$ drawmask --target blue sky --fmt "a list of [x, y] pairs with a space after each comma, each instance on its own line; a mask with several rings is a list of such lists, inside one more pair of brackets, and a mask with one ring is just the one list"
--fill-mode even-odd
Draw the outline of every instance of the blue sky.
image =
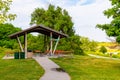
[[87, 0], [80, 5], [87, 5], [91, 4], [95, 2], [95, 0]]
[[72, 20], [74, 24], [74, 27], [76, 34], [90, 38], [91, 40], [100, 41], [109, 41], [105, 38], [107, 37], [105, 33], [106, 32], [101, 31], [100, 29], [96, 29], [95, 27], [97, 23], [101, 24], [108, 23], [111, 21], [109, 20], [104, 16], [103, 11], [109, 8], [110, 7], [111, 7], [109, 0], [23, 0], [25, 1], [21, 0], [13, 0], [13, 3], [11, 7], [11, 12], [17, 14], [17, 18], [13, 21], [12, 22], [15, 26], [20, 27], [23, 29], [25, 29], [29, 27], [30, 27], [29, 22], [30, 24], [31, 14], [34, 10], [34, 9], [38, 7], [47, 9], [47, 8], [50, 3], [56, 6], [59, 6], [68, 11], [70, 16], [72, 17]]
[[73, 6], [77, 4], [77, 3], [81, 3], [78, 5], [88, 5], [93, 3], [97, 0], [40, 0], [43, 4], [47, 4], [52, 3], [50, 4], [54, 3], [52, 4], [58, 4], [63, 2], [63, 5], [66, 6]]

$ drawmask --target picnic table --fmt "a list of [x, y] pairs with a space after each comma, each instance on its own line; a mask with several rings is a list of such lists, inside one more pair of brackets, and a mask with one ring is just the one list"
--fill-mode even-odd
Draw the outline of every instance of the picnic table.
[[32, 52], [36, 55], [35, 56], [39, 55], [39, 57], [42, 52], [43, 51], [38, 50], [35, 50]]

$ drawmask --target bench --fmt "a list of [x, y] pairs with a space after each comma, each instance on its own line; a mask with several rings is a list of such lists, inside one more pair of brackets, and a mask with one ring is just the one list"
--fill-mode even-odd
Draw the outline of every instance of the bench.
[[41, 54], [43, 52], [39, 50], [34, 50], [33, 52], [35, 55], [36, 56]]
[[[55, 50], [54, 55], [63, 56], [69, 56], [73, 57], [73, 53], [75, 53], [73, 51], [69, 51], [59, 50]], [[45, 51], [46, 54], [50, 52], [48, 49], [47, 51]]]
[[5, 51], [6, 56], [9, 57], [9, 56], [13, 56], [14, 52], [11, 50], [7, 51]]

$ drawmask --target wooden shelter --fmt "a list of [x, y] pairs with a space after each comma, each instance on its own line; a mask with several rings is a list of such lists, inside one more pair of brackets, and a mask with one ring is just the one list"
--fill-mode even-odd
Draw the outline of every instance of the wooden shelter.
[[[49, 51], [50, 55], [54, 55], [54, 53], [56, 49], [58, 43], [60, 39], [60, 38], [64, 38], [69, 36], [65, 34], [54, 30], [48, 27], [46, 27], [42, 25], [37, 25], [39, 26], [34, 26], [19, 32], [17, 32], [8, 36], [12, 39], [17, 39], [22, 52], [25, 52], [26, 56], [27, 54], [27, 34], [33, 32], [37, 32], [45, 35], [50, 36], [50, 53]], [[19, 38], [20, 36], [24, 36], [24, 48], [23, 48]], [[52, 49], [53, 45], [53, 38], [57, 39], [57, 41], [55, 45], [54, 49]]]

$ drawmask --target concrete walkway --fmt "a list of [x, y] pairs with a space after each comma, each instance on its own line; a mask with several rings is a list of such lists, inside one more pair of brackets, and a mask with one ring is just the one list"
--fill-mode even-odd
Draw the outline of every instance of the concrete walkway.
[[60, 72], [55, 69], [60, 67], [52, 61], [47, 57], [33, 57], [43, 68], [45, 70], [45, 74], [39, 79], [42, 80], [70, 80], [70, 79], [69, 75], [65, 72]]
[[6, 55], [1, 59], [14, 59], [14, 56], [6, 56]]
[[88, 54], [89, 56], [97, 58], [109, 59], [112, 60], [120, 60], [120, 59], [116, 58], [106, 57], [96, 55], [90, 54]]

